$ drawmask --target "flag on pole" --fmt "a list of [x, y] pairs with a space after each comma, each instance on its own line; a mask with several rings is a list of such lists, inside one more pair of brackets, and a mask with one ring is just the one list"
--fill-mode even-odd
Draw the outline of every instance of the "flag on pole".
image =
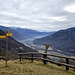
[[10, 32], [6, 30], [6, 37], [12, 36], [12, 32], [11, 34]]
[[6, 35], [2, 35], [1, 34], [0, 39], [5, 39], [6, 37]]

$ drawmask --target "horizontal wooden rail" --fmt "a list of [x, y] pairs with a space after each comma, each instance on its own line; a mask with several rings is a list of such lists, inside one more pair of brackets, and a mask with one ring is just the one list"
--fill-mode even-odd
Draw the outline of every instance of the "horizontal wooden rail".
[[75, 58], [73, 58], [69, 56], [62, 56], [56, 55], [48, 54], [51, 56], [62, 58], [68, 59], [75, 60]]
[[40, 55], [38, 54], [45, 55], [52, 56], [62, 58], [67, 58], [73, 60], [75, 60], [75, 58], [73, 58], [69, 56], [63, 56], [50, 54], [46, 53], [42, 53], [34, 52], [29, 52], [25, 53], [18, 53], [18, 55], [22, 54], [20, 55], [32, 54], [36, 54]]
[[[26, 53], [18, 53], [18, 54], [20, 57], [20, 62], [22, 58], [22, 55], [28, 55], [29, 53], [30, 57], [28, 56], [24, 58], [31, 59], [32, 63], [34, 59], [43, 60], [43, 63], [46, 64], [47, 64], [47, 62], [53, 63], [59, 65], [66, 66], [66, 70], [69, 70], [69, 66], [70, 67], [75, 69], [75, 66], [74, 65], [70, 65], [69, 63], [69, 59], [74, 60], [75, 60], [75, 58], [74, 58], [67, 56], [62, 56], [56, 55], [45, 53], [32, 52], [28, 52]], [[66, 63], [63, 63], [54, 61], [47, 57], [47, 56], [58, 57], [58, 58], [62, 58], [66, 59]], [[38, 57], [33, 56], [35, 55], [41, 55], [41, 57], [38, 56]], [[42, 55], [43, 55], [43, 56], [42, 57]]]
[[6, 60], [6, 58], [2, 56], [0, 56], [0, 60], [3, 59], [1, 60]]
[[42, 60], [46, 60], [48, 62], [53, 63], [59, 65], [67, 66], [73, 68], [75, 68], [75, 66], [73, 65], [68, 64], [59, 62], [57, 62], [47, 59], [42, 58]]

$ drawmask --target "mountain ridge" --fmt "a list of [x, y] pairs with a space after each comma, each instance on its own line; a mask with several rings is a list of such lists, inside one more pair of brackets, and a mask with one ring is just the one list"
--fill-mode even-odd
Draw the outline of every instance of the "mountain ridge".
[[[39, 52], [37, 51], [32, 49], [17, 41], [12, 37], [8, 37], [8, 53], [9, 57], [14, 58], [18, 58], [18, 52], [23, 52], [21, 53], [26, 52]], [[0, 39], [0, 54], [1, 56], [5, 56], [6, 48], [6, 39]], [[0, 29], [0, 35], [5, 35], [5, 32], [4, 31]]]
[[49, 35], [45, 37], [38, 39], [36, 39], [32, 42], [35, 44], [44, 44], [45, 43], [50, 44], [56, 49], [58, 49], [62, 51], [71, 53], [75, 53], [75, 27], [74, 27], [67, 29], [58, 31], [54, 33], [51, 35]]
[[49, 34], [52, 34], [52, 32], [40, 32], [36, 30], [29, 29], [17, 27], [10, 27], [0, 26], [0, 29], [4, 30], [2, 31], [8, 30], [14, 35], [12, 37], [18, 41], [25, 40], [30, 38], [34, 38], [38, 36], [45, 36]]

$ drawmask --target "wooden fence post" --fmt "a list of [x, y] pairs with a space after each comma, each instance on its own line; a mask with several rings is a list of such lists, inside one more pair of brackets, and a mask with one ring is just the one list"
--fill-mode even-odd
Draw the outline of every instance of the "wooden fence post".
[[21, 60], [21, 53], [20, 55], [20, 62]]
[[47, 58], [47, 54], [43, 54], [43, 59], [44, 57], [43, 62], [46, 66], [47, 62], [45, 59]]
[[33, 53], [31, 53], [31, 62], [33, 62]]
[[[66, 63], [69, 64], [69, 60], [70, 59], [66, 58]], [[66, 70], [68, 71], [69, 70], [69, 66], [66, 66]]]

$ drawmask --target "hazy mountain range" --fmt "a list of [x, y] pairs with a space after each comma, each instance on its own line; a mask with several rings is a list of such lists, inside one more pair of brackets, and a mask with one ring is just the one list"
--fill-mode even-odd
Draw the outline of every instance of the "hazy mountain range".
[[50, 34], [52, 34], [52, 32], [41, 32], [34, 30], [28, 29], [17, 27], [8, 27], [0, 26], [0, 29], [5, 30], [3, 31], [8, 30], [14, 35], [12, 37], [17, 40], [19, 41], [33, 38], [38, 37], [46, 36]]
[[[5, 31], [7, 30], [11, 32], [12, 33], [12, 37], [9, 37], [8, 40], [8, 52], [11, 57], [11, 55], [15, 57], [17, 56], [14, 56], [18, 54], [18, 52], [37, 52], [37, 51], [32, 49], [29, 47], [28, 47], [22, 43], [18, 42], [20, 41], [33, 38], [38, 37], [42, 36], [40, 37], [45, 36], [52, 33], [53, 32], [40, 32], [35, 30], [27, 29], [16, 27], [10, 27], [0, 26], [0, 35], [5, 35]], [[0, 39], [0, 55], [5, 55], [6, 45], [6, 39]]]
[[[42, 44], [40, 45], [45, 44], [51, 44], [54, 50], [58, 50], [62, 51], [66, 53], [67, 52], [71, 53], [75, 53], [75, 27], [73, 27], [68, 29], [62, 30], [55, 32], [40, 32], [35, 30], [27, 29], [16, 27], [8, 27], [0, 26], [1, 32], [3, 30], [4, 31], [8, 30], [14, 35], [8, 39], [11, 41], [11, 45], [9, 42], [10, 45], [9, 50], [11, 50], [11, 48], [15, 48], [15, 50], [21, 46], [24, 47], [24, 50], [29, 51], [34, 51], [34, 50], [30, 48], [21, 43], [17, 42], [18, 41], [27, 40], [26, 43], [28, 42], [28, 44], [30, 43], [31, 45], [32, 43], [29, 42], [30, 40], [29, 41], [26, 39], [31, 39], [32, 37], [32, 39], [36, 37], [41, 37], [43, 38], [35, 39], [33, 42], [32, 40], [33, 44], [36, 44], [36, 45], [39, 44], [39, 45]], [[5, 43], [5, 41], [6, 40], [2, 41], [0, 39], [1, 43], [1, 44], [0, 44], [2, 48], [0, 49], [3, 49], [4, 48], [5, 50], [5, 45], [2, 45]], [[13, 41], [10, 40], [15, 40], [15, 44]], [[0, 33], [1, 34], [3, 34], [3, 32]], [[3, 42], [4, 42], [3, 44], [2, 42]], [[14, 47], [15, 45], [16, 47]], [[25, 48], [27, 47], [27, 49]]]
[[[9, 57], [13, 58], [17, 58], [18, 54], [18, 52], [37, 52], [37, 51], [30, 48], [21, 43], [17, 41], [12, 37], [8, 37], [8, 53]], [[0, 55], [5, 56], [6, 48], [6, 39], [0, 39]], [[0, 35], [5, 35], [5, 31], [4, 31], [0, 29]]]
[[35, 44], [46, 44], [44, 43], [48, 44], [51, 44], [53, 48], [58, 49], [56, 50], [64, 51], [66, 53], [67, 52], [71, 53], [75, 53], [75, 27], [74, 27], [67, 29], [58, 31], [52, 34], [53, 35], [49, 35], [47, 36], [42, 38], [36, 39], [32, 42]]

